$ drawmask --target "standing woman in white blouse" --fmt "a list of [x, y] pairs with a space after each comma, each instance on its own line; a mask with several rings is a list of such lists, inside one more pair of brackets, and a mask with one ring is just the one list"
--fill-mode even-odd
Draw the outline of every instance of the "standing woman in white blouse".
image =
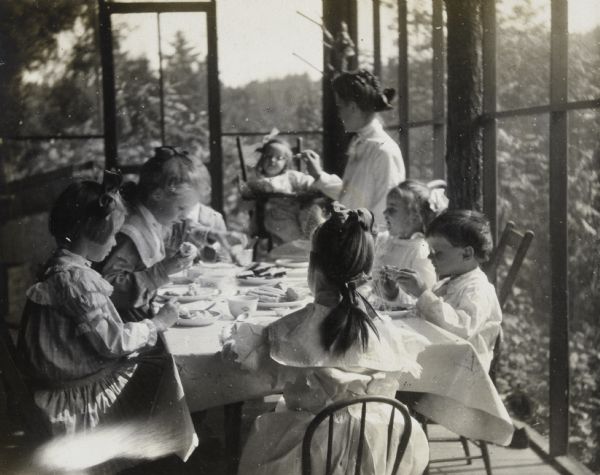
[[376, 113], [393, 108], [390, 103], [395, 95], [395, 89], [382, 89], [377, 77], [365, 70], [340, 74], [332, 82], [338, 113], [346, 131], [357, 133], [348, 146], [348, 160], [342, 180], [336, 174], [328, 174], [322, 170], [319, 155], [310, 149], [301, 153], [307, 165], [307, 171], [315, 180], [313, 187], [350, 208], [366, 207], [372, 211], [377, 225], [385, 224], [383, 214], [387, 193], [405, 179], [405, 168], [401, 152], [396, 142], [385, 132]]

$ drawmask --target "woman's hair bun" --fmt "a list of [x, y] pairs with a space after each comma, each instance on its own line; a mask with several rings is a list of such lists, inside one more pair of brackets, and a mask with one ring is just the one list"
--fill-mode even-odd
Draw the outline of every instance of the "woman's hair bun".
[[396, 95], [396, 92], [394, 88], [385, 88], [381, 93], [376, 104], [375, 111], [378, 112], [392, 109], [393, 107], [391, 103]]

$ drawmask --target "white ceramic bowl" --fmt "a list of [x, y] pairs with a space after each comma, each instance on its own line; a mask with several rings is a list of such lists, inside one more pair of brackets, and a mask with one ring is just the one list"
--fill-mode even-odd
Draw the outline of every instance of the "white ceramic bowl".
[[258, 302], [258, 298], [244, 295], [236, 295], [238, 296], [230, 297], [227, 301], [229, 310], [233, 317], [236, 317], [242, 313], [245, 312], [253, 313], [257, 308]]

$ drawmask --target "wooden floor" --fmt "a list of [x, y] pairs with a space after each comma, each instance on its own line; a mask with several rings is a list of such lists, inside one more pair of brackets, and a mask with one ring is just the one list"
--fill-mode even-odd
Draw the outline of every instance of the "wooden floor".
[[[492, 466], [492, 474], [497, 475], [553, 475], [559, 473], [550, 466], [545, 464], [531, 449], [510, 449], [488, 444]], [[457, 474], [486, 475], [483, 460], [472, 460], [472, 465], [467, 465], [463, 462], [450, 462], [430, 466], [429, 474]], [[430, 443], [430, 459], [437, 459], [459, 457], [464, 455], [461, 444], [457, 442], [450, 443], [442, 442]], [[429, 430], [431, 438], [438, 437], [451, 437], [452, 433], [437, 425], [430, 425]], [[472, 455], [481, 455], [479, 450], [475, 445], [470, 445]]]
[[[174, 456], [164, 459], [139, 465], [135, 468], [126, 471], [123, 475], [165, 475], [169, 474], [184, 475], [226, 475], [230, 455], [225, 452], [223, 438], [223, 410], [216, 409], [194, 419], [200, 439], [200, 445], [185, 464]], [[542, 475], [559, 473], [546, 464], [530, 449], [516, 450], [489, 445], [494, 475]], [[18, 436], [3, 435], [0, 439], [0, 474], [18, 473], [13, 470], [15, 460], [26, 458], [27, 450], [20, 446]], [[473, 475], [486, 474], [481, 460], [475, 460], [471, 466], [461, 462], [447, 463], [430, 467], [429, 474], [464, 474]], [[273, 409], [273, 404], [264, 404], [262, 400], [246, 402], [242, 422], [242, 442], [245, 440], [253, 420], [260, 412]], [[432, 458], [445, 458], [463, 455], [462, 448], [459, 442], [451, 443], [433, 443], [430, 449]], [[438, 425], [430, 425], [429, 429], [431, 437], [448, 437], [450, 433]], [[472, 455], [476, 454], [477, 447], [472, 446]], [[1, 424], [0, 432], [4, 432], [6, 425]]]

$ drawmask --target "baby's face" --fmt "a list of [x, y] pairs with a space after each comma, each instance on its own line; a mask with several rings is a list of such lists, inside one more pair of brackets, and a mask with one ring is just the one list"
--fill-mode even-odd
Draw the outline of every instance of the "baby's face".
[[291, 152], [288, 148], [281, 144], [271, 144], [264, 150], [261, 158], [263, 165], [263, 174], [268, 177], [279, 175], [284, 169], [288, 160], [291, 158]]

